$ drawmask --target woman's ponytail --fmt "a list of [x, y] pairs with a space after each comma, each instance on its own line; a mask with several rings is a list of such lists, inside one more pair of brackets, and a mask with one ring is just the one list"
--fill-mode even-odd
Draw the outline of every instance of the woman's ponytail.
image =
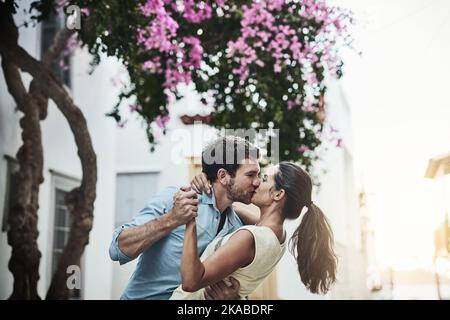
[[306, 287], [313, 293], [318, 293], [323, 294], [327, 293], [331, 286], [336, 281], [337, 263], [337, 258], [334, 252], [334, 243], [332, 230], [328, 221], [321, 209], [311, 202], [306, 213], [305, 213], [299, 226], [295, 231], [289, 243], [291, 252], [297, 260], [298, 268], [301, 280]]
[[281, 162], [277, 173], [274, 178], [275, 182], [275, 187], [277, 190], [284, 189], [286, 193], [286, 198], [283, 209], [283, 214], [286, 219], [297, 219], [305, 206], [308, 208], [299, 226], [295, 231], [289, 242], [290, 250], [297, 260], [301, 280], [308, 289], [313, 293], [317, 293], [324, 294], [328, 292], [332, 284], [336, 281], [337, 265], [337, 258], [334, 252], [334, 245], [333, 234], [329, 222], [319, 207], [312, 203], [311, 199], [312, 195], [312, 182], [310, 176], [299, 166], [293, 163], [285, 162]]

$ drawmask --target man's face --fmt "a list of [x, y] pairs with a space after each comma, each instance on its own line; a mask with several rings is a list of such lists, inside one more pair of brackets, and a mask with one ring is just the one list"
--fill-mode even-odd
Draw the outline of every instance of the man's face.
[[229, 183], [227, 186], [228, 197], [233, 201], [238, 201], [246, 204], [250, 204], [253, 196], [260, 183], [259, 175], [260, 169], [259, 163], [253, 159], [245, 159], [241, 161], [239, 169], [237, 170], [234, 178], [231, 178]]

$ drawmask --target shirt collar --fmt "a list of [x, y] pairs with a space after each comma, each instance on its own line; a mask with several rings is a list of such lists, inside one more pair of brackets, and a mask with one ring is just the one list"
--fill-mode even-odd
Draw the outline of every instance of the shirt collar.
[[[212, 190], [211, 196], [210, 196], [204, 192], [200, 195], [199, 199], [199, 203], [204, 204], [212, 205], [217, 211], [219, 211], [216, 206], [216, 201], [213, 189]], [[226, 207], [225, 213], [229, 221], [232, 225], [235, 225], [235, 215], [234, 211], [231, 206], [227, 208]]]
[[215, 200], [214, 193], [210, 196], [204, 192], [199, 196], [199, 203], [204, 204], [211, 204], [215, 206]]

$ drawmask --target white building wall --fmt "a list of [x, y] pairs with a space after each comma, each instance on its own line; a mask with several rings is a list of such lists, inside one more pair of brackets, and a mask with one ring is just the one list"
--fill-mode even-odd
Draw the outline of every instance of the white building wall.
[[134, 113], [124, 112], [127, 121], [124, 127], [116, 130], [117, 143], [116, 160], [117, 172], [145, 172], [150, 171], [159, 172], [160, 176], [158, 184], [159, 189], [163, 188], [170, 185], [180, 185], [188, 182], [189, 168], [187, 159], [192, 156], [200, 156], [204, 142], [210, 141], [214, 136], [215, 130], [205, 125], [188, 126], [183, 124], [180, 118], [183, 114], [188, 114], [192, 115], [205, 112], [207, 108], [202, 106], [197, 95], [190, 89], [182, 86], [181, 91], [185, 97], [168, 106], [171, 117], [167, 125], [166, 136], [156, 129], [155, 134], [159, 142], [153, 153], [148, 152], [150, 148], [145, 131], [145, 126], [139, 118]]
[[85, 299], [109, 299], [111, 295], [112, 264], [109, 258], [108, 250], [111, 238], [110, 227], [114, 226], [115, 208], [114, 200], [115, 196], [115, 135], [116, 125], [111, 118], [105, 117], [105, 113], [109, 111], [116, 102], [118, 92], [113, 91], [110, 80], [119, 68], [119, 64], [112, 58], [105, 61], [96, 69], [92, 77], [86, 75], [88, 64], [90, 57], [84, 52], [74, 59], [74, 76], [73, 80], [74, 94], [74, 99], [81, 108], [87, 119], [94, 149], [97, 155], [97, 166], [98, 172], [97, 195], [94, 214], [94, 224], [90, 236], [91, 240], [86, 249], [85, 267], [86, 271], [85, 284]]
[[[338, 135], [344, 140], [342, 148], [336, 148], [334, 143], [329, 146], [318, 166], [327, 170], [319, 175], [321, 186], [319, 192], [313, 196], [313, 200], [323, 211], [329, 219], [334, 235], [339, 262], [338, 267], [338, 281], [334, 288], [325, 296], [315, 295], [308, 292], [300, 280], [295, 259], [290, 253], [285, 254], [277, 268], [278, 296], [282, 299], [340, 299], [363, 298], [368, 294], [365, 285], [366, 265], [361, 247], [359, 218], [356, 187], [353, 172], [353, 163], [350, 114], [350, 110], [338, 83], [332, 82], [327, 93], [327, 114], [328, 120], [335, 128], [339, 130]], [[301, 221], [299, 220], [285, 224], [289, 238]]]

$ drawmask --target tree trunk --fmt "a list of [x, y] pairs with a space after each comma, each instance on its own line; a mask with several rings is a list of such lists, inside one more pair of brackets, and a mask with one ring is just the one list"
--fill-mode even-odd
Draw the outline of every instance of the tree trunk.
[[43, 160], [39, 114], [39, 109], [34, 101], [27, 93], [23, 85], [19, 71], [16, 66], [10, 63], [7, 59], [3, 58], [2, 63], [5, 78], [9, 91], [14, 98], [19, 109], [24, 114], [20, 121], [23, 144], [19, 149], [17, 156], [20, 170], [16, 173], [18, 191], [13, 197], [11, 209], [8, 220], [9, 227], [8, 236], [8, 242], [12, 249], [12, 254], [9, 263], [9, 268], [14, 277], [13, 292], [9, 299], [40, 299], [37, 290], [37, 283], [39, 279], [39, 265], [41, 254], [38, 249], [37, 244], [38, 231], [37, 226], [37, 218], [39, 186], [43, 181], [42, 172]]
[[[9, 242], [13, 248], [10, 266], [14, 276], [14, 291], [11, 297], [20, 299], [39, 298], [36, 288], [39, 277], [38, 271], [40, 256], [36, 243], [37, 233], [38, 184], [42, 183], [42, 147], [40, 136], [39, 119], [45, 119], [47, 100], [51, 98], [66, 118], [74, 136], [83, 172], [81, 185], [70, 192], [65, 200], [73, 219], [68, 242], [61, 257], [47, 294], [47, 299], [67, 299], [69, 295], [67, 268], [72, 265], [79, 265], [80, 258], [89, 239], [89, 233], [92, 227], [97, 175], [96, 158], [85, 119], [81, 111], [73, 102], [60, 81], [55, 78], [49, 66], [52, 59], [59, 56], [58, 52], [64, 47], [64, 43], [73, 32], [66, 30], [59, 34], [54, 45], [41, 62], [36, 60], [17, 44], [18, 33], [11, 14], [0, 3], [0, 30], [0, 52], [9, 90], [20, 107], [24, 106], [30, 109], [21, 121], [23, 132], [24, 146], [18, 154], [19, 163], [25, 163], [20, 168], [19, 192], [18, 205], [21, 211], [15, 210], [11, 218], [11, 231], [8, 235]], [[30, 74], [33, 78], [28, 95], [23, 87], [17, 67]], [[37, 160], [31, 156], [34, 152], [40, 152]]]
[[88, 243], [90, 230], [92, 229], [94, 204], [96, 196], [96, 187], [97, 175], [96, 156], [93, 148], [86, 121], [80, 109], [76, 107], [71, 99], [67, 94], [62, 87], [58, 86], [54, 83], [51, 83], [47, 92], [57, 105], [68, 121], [71, 129], [74, 135], [82, 167], [82, 181], [80, 187], [73, 189], [66, 197], [65, 202], [73, 217], [73, 222], [70, 232], [68, 242], [61, 257], [57, 270], [54, 276], [46, 298], [49, 299], [67, 299], [69, 293], [67, 285], [67, 268], [72, 265], [79, 265], [80, 259], [85, 247]]
[[[42, 108], [32, 96], [27, 93], [22, 81], [19, 69], [2, 54], [2, 67], [8, 90], [16, 102], [18, 108], [23, 114], [20, 123], [23, 144], [19, 149], [16, 156], [18, 161], [20, 170], [14, 174], [17, 182], [17, 193], [12, 195], [11, 208], [8, 218], [9, 229], [8, 234], [8, 243], [12, 248], [12, 253], [8, 266], [14, 277], [13, 291], [9, 299], [40, 299], [37, 290], [37, 283], [39, 279], [39, 266], [41, 254], [37, 245], [37, 238], [39, 234], [37, 227], [37, 213], [39, 206], [39, 186], [43, 181], [42, 171], [43, 165], [43, 158], [40, 123], [40, 118], [45, 116]], [[18, 34], [17, 29], [9, 32], [5, 41], [11, 43], [17, 42]], [[8, 16], [2, 7], [0, 29], [4, 30], [4, 23], [8, 21]]]

